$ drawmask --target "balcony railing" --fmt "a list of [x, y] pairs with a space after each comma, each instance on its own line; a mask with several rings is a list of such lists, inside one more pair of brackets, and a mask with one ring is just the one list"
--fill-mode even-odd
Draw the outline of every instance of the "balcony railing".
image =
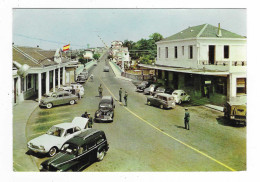
[[206, 60], [200, 60], [199, 63], [201, 65], [215, 65], [230, 66], [247, 66], [247, 62], [245, 61], [215, 61], [215, 63], [213, 64], [208, 62], [210, 61]]

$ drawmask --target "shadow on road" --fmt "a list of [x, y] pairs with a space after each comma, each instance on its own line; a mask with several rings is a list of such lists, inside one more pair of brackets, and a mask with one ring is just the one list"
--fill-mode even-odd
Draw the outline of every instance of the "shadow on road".
[[219, 117], [215, 119], [217, 120], [218, 124], [226, 126], [239, 127], [244, 127], [244, 124], [242, 123], [237, 122], [233, 121], [232, 121], [228, 119], [223, 116], [219, 116]]
[[182, 126], [174, 125], [178, 128], [186, 129], [184, 128], [186, 127]]
[[29, 150], [24, 154], [35, 156], [33, 157], [41, 158], [39, 159], [44, 158], [48, 156], [46, 154], [36, 153], [31, 150]]

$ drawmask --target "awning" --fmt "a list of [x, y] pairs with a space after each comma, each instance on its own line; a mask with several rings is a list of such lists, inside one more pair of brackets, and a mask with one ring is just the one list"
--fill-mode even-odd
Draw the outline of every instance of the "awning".
[[203, 70], [188, 68], [171, 67], [165, 66], [154, 65], [138, 64], [138, 66], [151, 69], [160, 70], [176, 72], [187, 73], [192, 74], [209, 75], [221, 76], [225, 76], [229, 75], [229, 72], [221, 71], [207, 70]]

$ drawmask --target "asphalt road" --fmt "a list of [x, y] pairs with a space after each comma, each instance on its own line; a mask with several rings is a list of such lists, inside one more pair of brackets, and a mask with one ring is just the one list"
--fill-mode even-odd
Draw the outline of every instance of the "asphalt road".
[[[169, 171], [239, 171], [246, 170], [246, 127], [240, 127], [227, 125], [222, 112], [212, 110], [203, 106], [194, 106], [191, 104], [177, 105], [176, 108], [169, 110], [164, 110], [146, 104], [146, 96], [135, 91], [135, 87], [131, 82], [122, 80], [115, 78], [112, 69], [108, 72], [103, 72], [103, 68], [105, 64], [110, 65], [103, 60], [101, 60], [98, 65], [93, 67], [91, 71], [94, 75], [94, 82], [89, 81], [84, 84], [85, 94], [83, 98], [75, 105], [67, 105], [55, 107], [51, 109], [45, 109], [37, 108], [31, 116], [27, 125], [27, 140], [34, 138], [47, 131], [52, 125], [64, 122], [70, 122], [75, 116], [79, 116], [87, 110], [93, 116], [97, 109], [100, 98], [98, 97], [98, 87], [100, 83], [103, 85], [103, 95], [111, 95], [118, 100], [118, 90], [121, 87], [128, 92], [128, 106], [126, 107], [116, 102], [114, 122], [110, 123], [94, 123], [94, 128], [104, 130], [107, 136], [110, 148], [103, 161], [94, 163], [83, 170], [84, 171]], [[191, 130], [185, 130], [183, 121], [184, 113], [184, 107], [189, 107], [191, 117], [190, 126]], [[31, 155], [37, 166], [48, 157]]]

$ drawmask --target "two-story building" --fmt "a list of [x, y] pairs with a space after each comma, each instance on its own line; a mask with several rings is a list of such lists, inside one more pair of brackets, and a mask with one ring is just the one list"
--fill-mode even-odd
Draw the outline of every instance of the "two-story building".
[[220, 23], [218, 27], [207, 24], [190, 27], [160, 41], [156, 43], [157, 45], [157, 59], [154, 66], [142, 65], [141, 66], [151, 69], [155, 69], [158, 80], [162, 82], [167, 86], [176, 89], [181, 89], [185, 90], [190, 94], [196, 97], [205, 96], [206, 89], [210, 93], [210, 98], [214, 98], [223, 102], [232, 97], [246, 94], [246, 67], [247, 63], [246, 56], [246, 37], [237, 34], [220, 28]]

